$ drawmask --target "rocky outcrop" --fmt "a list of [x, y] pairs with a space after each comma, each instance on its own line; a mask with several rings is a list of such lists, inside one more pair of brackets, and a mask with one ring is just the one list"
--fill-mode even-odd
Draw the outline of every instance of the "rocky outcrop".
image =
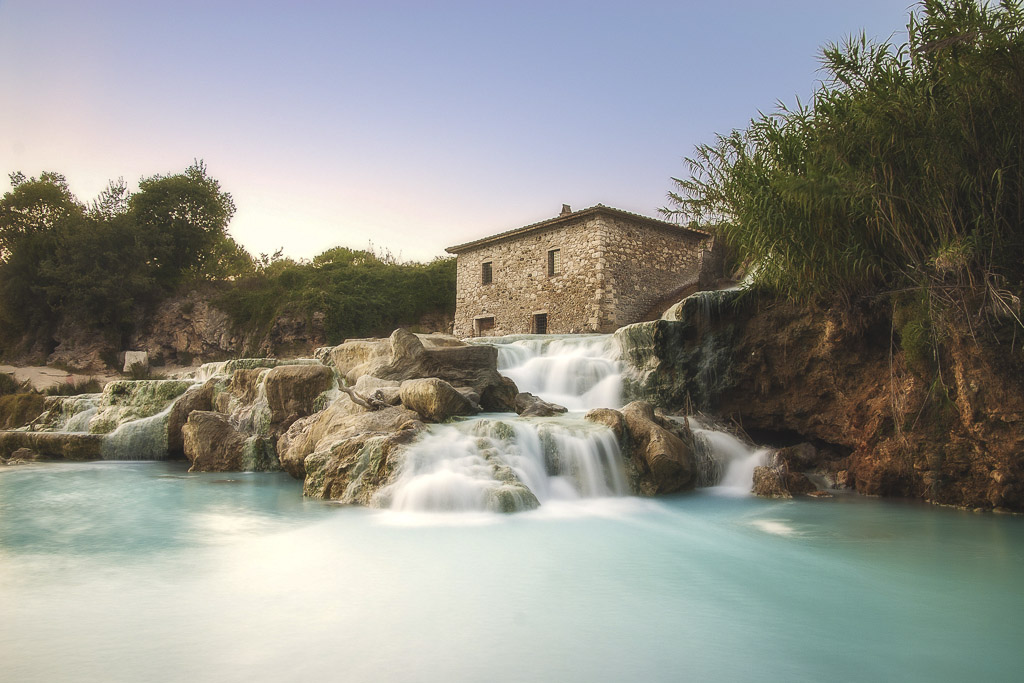
[[322, 365], [282, 365], [268, 371], [265, 380], [265, 393], [271, 413], [271, 421], [276, 423], [309, 415], [315, 411], [315, 402], [318, 396], [331, 387], [334, 382], [334, 375], [330, 368]]
[[400, 388], [400, 401], [405, 407], [418, 413], [421, 419], [427, 422], [444, 422], [455, 416], [467, 416], [480, 412], [480, 407], [445, 381], [435, 378], [405, 380]]
[[190, 472], [208, 471], [213, 472], [239, 471], [244, 469], [244, 457], [247, 438], [233, 427], [227, 417], [219, 413], [206, 411], [195, 411], [190, 414], [182, 430], [185, 455], [192, 464]]
[[168, 417], [168, 451], [171, 456], [184, 456], [184, 438], [182, 434], [182, 429], [191, 413], [197, 411], [212, 411], [216, 380], [211, 379], [204, 383], [190, 387], [174, 404]]
[[103, 435], [76, 433], [44, 432], [0, 431], [0, 457], [7, 458], [20, 449], [26, 449], [35, 454], [38, 459], [47, 459], [77, 461], [102, 460]]
[[480, 396], [480, 403], [484, 410], [496, 412], [514, 412], [515, 396], [519, 393], [512, 381], [502, 377], [497, 371], [497, 349], [491, 346], [467, 344], [446, 336], [428, 335], [429, 346], [416, 335], [404, 329], [398, 329], [386, 340], [350, 340], [334, 348], [330, 353], [331, 362], [348, 384], [355, 384], [363, 375], [370, 375], [379, 379], [403, 381], [413, 379], [438, 378], [457, 388], [469, 388]]
[[625, 389], [632, 398], [644, 398], [672, 410], [697, 410], [732, 418], [760, 441], [787, 443], [810, 442], [823, 454], [814, 468], [867, 494], [901, 496], [972, 508], [1024, 510], [1024, 361], [1021, 353], [985, 340], [986, 330], [977, 330], [965, 321], [942, 328], [941, 372], [935, 366], [923, 372], [907, 361], [888, 308], [814, 311], [750, 297], [714, 311], [691, 304], [678, 321], [659, 321], [626, 327], [616, 333], [626, 366]]
[[333, 500], [348, 504], [373, 505], [378, 494], [392, 479], [400, 468], [402, 459], [399, 455], [401, 448], [416, 437], [423, 425], [414, 421], [406, 421], [394, 432], [361, 432], [340, 440], [327, 449], [313, 453], [304, 459], [304, 495], [325, 500]]
[[685, 423], [677, 423], [657, 414], [651, 404], [639, 400], [626, 406], [621, 412], [610, 409], [596, 409], [587, 413], [584, 419], [610, 427], [620, 441], [620, 447], [627, 458], [627, 468], [632, 490], [636, 493], [647, 496], [680, 492], [692, 489], [696, 484], [696, 466], [693, 447], [693, 437]]
[[791, 471], [790, 467], [780, 452], [775, 452], [767, 464], [755, 468], [753, 473], [752, 492], [760, 497], [777, 498], [791, 498], [795, 496], [809, 494], [817, 491], [816, 487], [804, 473]]
[[277, 442], [277, 450], [282, 468], [294, 477], [302, 480], [306, 475], [305, 459], [312, 453], [328, 451], [341, 442], [357, 437], [365, 439], [375, 436], [386, 436], [398, 431], [409, 424], [408, 429], [418, 429], [421, 424], [418, 413], [399, 406], [375, 411], [368, 411], [356, 405], [346, 396], [341, 396], [323, 411], [296, 421]]
[[553, 403], [548, 402], [528, 392], [522, 392], [516, 395], [514, 406], [516, 413], [523, 417], [547, 417], [565, 413], [567, 412], [567, 408]]

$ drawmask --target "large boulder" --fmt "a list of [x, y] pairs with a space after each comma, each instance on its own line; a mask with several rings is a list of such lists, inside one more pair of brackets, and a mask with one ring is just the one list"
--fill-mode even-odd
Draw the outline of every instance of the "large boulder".
[[375, 503], [379, 491], [390, 483], [399, 470], [402, 462], [401, 449], [415, 438], [423, 427], [419, 421], [406, 421], [394, 432], [360, 432], [336, 442], [331, 447], [311, 454], [304, 459], [305, 476], [303, 490], [304, 495], [314, 498], [368, 506]]
[[386, 405], [393, 406], [401, 403], [400, 394], [401, 381], [393, 380], [385, 380], [369, 375], [363, 375], [358, 380], [353, 388], [359, 396], [377, 401]]
[[516, 395], [514, 405], [516, 413], [523, 417], [547, 417], [565, 413], [568, 409], [560, 405], [548, 402], [533, 394], [528, 392], [522, 392]]
[[434, 339], [429, 347], [416, 335], [404, 329], [398, 329], [386, 340], [350, 340], [334, 348], [331, 353], [331, 359], [338, 372], [350, 384], [355, 384], [361, 376], [368, 374], [381, 379], [400, 381], [433, 377], [441, 379], [456, 387], [469, 387], [481, 397], [480, 403], [485, 410], [499, 412], [512, 412], [517, 391], [513, 382], [497, 373], [497, 349], [493, 346], [465, 344], [452, 338]]
[[315, 401], [319, 395], [330, 388], [334, 381], [334, 375], [330, 368], [323, 365], [281, 365], [268, 371], [265, 380], [265, 392], [273, 423], [280, 423], [291, 417], [303, 417], [315, 413]]
[[585, 418], [588, 421], [603, 425], [608, 427], [612, 430], [621, 446], [623, 445], [626, 434], [625, 421], [624, 416], [617, 410], [606, 408], [599, 408], [590, 410], [586, 413]]
[[421, 424], [418, 413], [399, 406], [369, 412], [352, 402], [348, 396], [342, 395], [323, 411], [298, 420], [277, 441], [277, 452], [283, 469], [296, 478], [302, 479], [306, 476], [305, 459], [315, 452], [325, 451], [342, 441], [361, 435], [388, 435], [396, 432], [408, 423]]
[[692, 436], [684, 423], [672, 423], [657, 414], [649, 403], [637, 401], [627, 405], [621, 412], [628, 436], [630, 459], [636, 470], [634, 488], [640, 493], [648, 495], [674, 493], [695, 488], [697, 471], [693, 450]]
[[172, 455], [184, 455], [184, 441], [182, 433], [182, 429], [191, 413], [197, 411], [212, 411], [215, 386], [217, 382], [214, 378], [204, 383], [192, 386], [180, 397], [175, 402], [168, 417], [168, 452]]
[[443, 422], [454, 416], [472, 415], [479, 411], [479, 407], [450, 384], [437, 378], [423, 378], [403, 381], [400, 388], [401, 403], [407, 408], [416, 412], [425, 422]]
[[208, 471], [221, 472], [242, 470], [247, 437], [233, 427], [227, 417], [219, 413], [207, 411], [196, 411], [191, 413], [182, 429], [185, 455], [192, 464], [189, 472]]
[[[791, 498], [796, 495], [802, 495], [815, 493], [817, 488], [804, 473], [791, 471], [786, 459], [786, 449], [773, 453], [766, 465], [756, 467], [753, 473], [752, 484], [752, 491], [756, 496], [771, 498]], [[809, 452], [805, 449], [801, 449], [804, 456]]]

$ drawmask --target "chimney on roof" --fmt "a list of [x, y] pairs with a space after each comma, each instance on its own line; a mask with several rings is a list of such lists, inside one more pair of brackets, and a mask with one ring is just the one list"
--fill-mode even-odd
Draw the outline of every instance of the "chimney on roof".
[[561, 211], [559, 215], [560, 217], [570, 215], [572, 212], [571, 208], [569, 204], [563, 204]]

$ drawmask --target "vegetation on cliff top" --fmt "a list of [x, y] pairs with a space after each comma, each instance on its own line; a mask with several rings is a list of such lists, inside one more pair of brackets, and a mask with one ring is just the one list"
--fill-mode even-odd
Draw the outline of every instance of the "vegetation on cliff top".
[[809, 105], [800, 104], [755, 118], [745, 130], [736, 130], [698, 148], [688, 162], [690, 177], [675, 180], [666, 214], [715, 228], [746, 262], [755, 263], [757, 282], [792, 300], [850, 300], [882, 292], [913, 291], [911, 306], [925, 300], [928, 316], [913, 323], [920, 334], [938, 309], [990, 310], [1009, 318], [1019, 316], [1019, 297], [1024, 278], [1024, 13], [1018, 1], [1005, 0], [994, 6], [972, 0], [924, 0], [910, 16], [907, 43], [873, 42], [862, 35], [824, 48], [821, 57], [824, 76]]
[[0, 197], [0, 352], [9, 353], [32, 346], [52, 350], [54, 334], [61, 325], [94, 330], [106, 336], [113, 350], [119, 350], [133, 330], [168, 296], [211, 282], [219, 304], [241, 330], [267, 330], [281, 314], [309, 321], [319, 316], [329, 341], [387, 331], [398, 324], [414, 325], [426, 314], [454, 311], [454, 260], [439, 259], [429, 264], [401, 263], [391, 257], [339, 247], [323, 253], [308, 263], [274, 257], [253, 258], [226, 231], [236, 205], [199, 161], [181, 173], [143, 178], [136, 193], [129, 192], [123, 180], [115, 181], [88, 205], [73, 195], [64, 176], [49, 171], [33, 178], [16, 171], [10, 175], [13, 189]]

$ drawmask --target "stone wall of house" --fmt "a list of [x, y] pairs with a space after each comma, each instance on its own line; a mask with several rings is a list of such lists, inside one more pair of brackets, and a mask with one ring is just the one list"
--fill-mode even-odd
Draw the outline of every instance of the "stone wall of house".
[[[611, 332], [624, 325], [639, 321], [660, 300], [686, 286], [696, 286], [701, 275], [702, 250], [711, 243], [707, 237], [607, 213], [588, 213], [575, 218], [570, 217], [552, 226], [484, 244], [457, 254], [457, 307], [453, 333], [460, 337], [501, 335], [535, 332], [534, 315], [546, 314], [548, 334]], [[560, 250], [561, 274], [548, 276], [548, 252], [554, 248]], [[484, 262], [491, 263], [492, 282], [484, 284], [482, 279]], [[493, 327], [482, 329], [479, 321], [493, 319]]]
[[[493, 316], [494, 327], [480, 333], [485, 336], [533, 332], [534, 314], [547, 314], [547, 332], [553, 334], [592, 332], [598, 329], [600, 317], [598, 308], [603, 295], [602, 216], [592, 214], [561, 222], [552, 228], [528, 233], [522, 236], [483, 245], [458, 254], [457, 271], [457, 306], [453, 334], [462, 337], [473, 336], [478, 330], [473, 321]], [[560, 249], [561, 275], [548, 276], [548, 251]], [[490, 284], [482, 284], [482, 263], [491, 262], [492, 280]]]
[[603, 294], [607, 320], [603, 321], [600, 331], [608, 333], [622, 326], [640, 321], [653, 305], [670, 294], [698, 284], [701, 276], [702, 252], [711, 245], [711, 239], [698, 233], [676, 232], [669, 226], [659, 227], [614, 216], [605, 216], [605, 265], [608, 275]]

